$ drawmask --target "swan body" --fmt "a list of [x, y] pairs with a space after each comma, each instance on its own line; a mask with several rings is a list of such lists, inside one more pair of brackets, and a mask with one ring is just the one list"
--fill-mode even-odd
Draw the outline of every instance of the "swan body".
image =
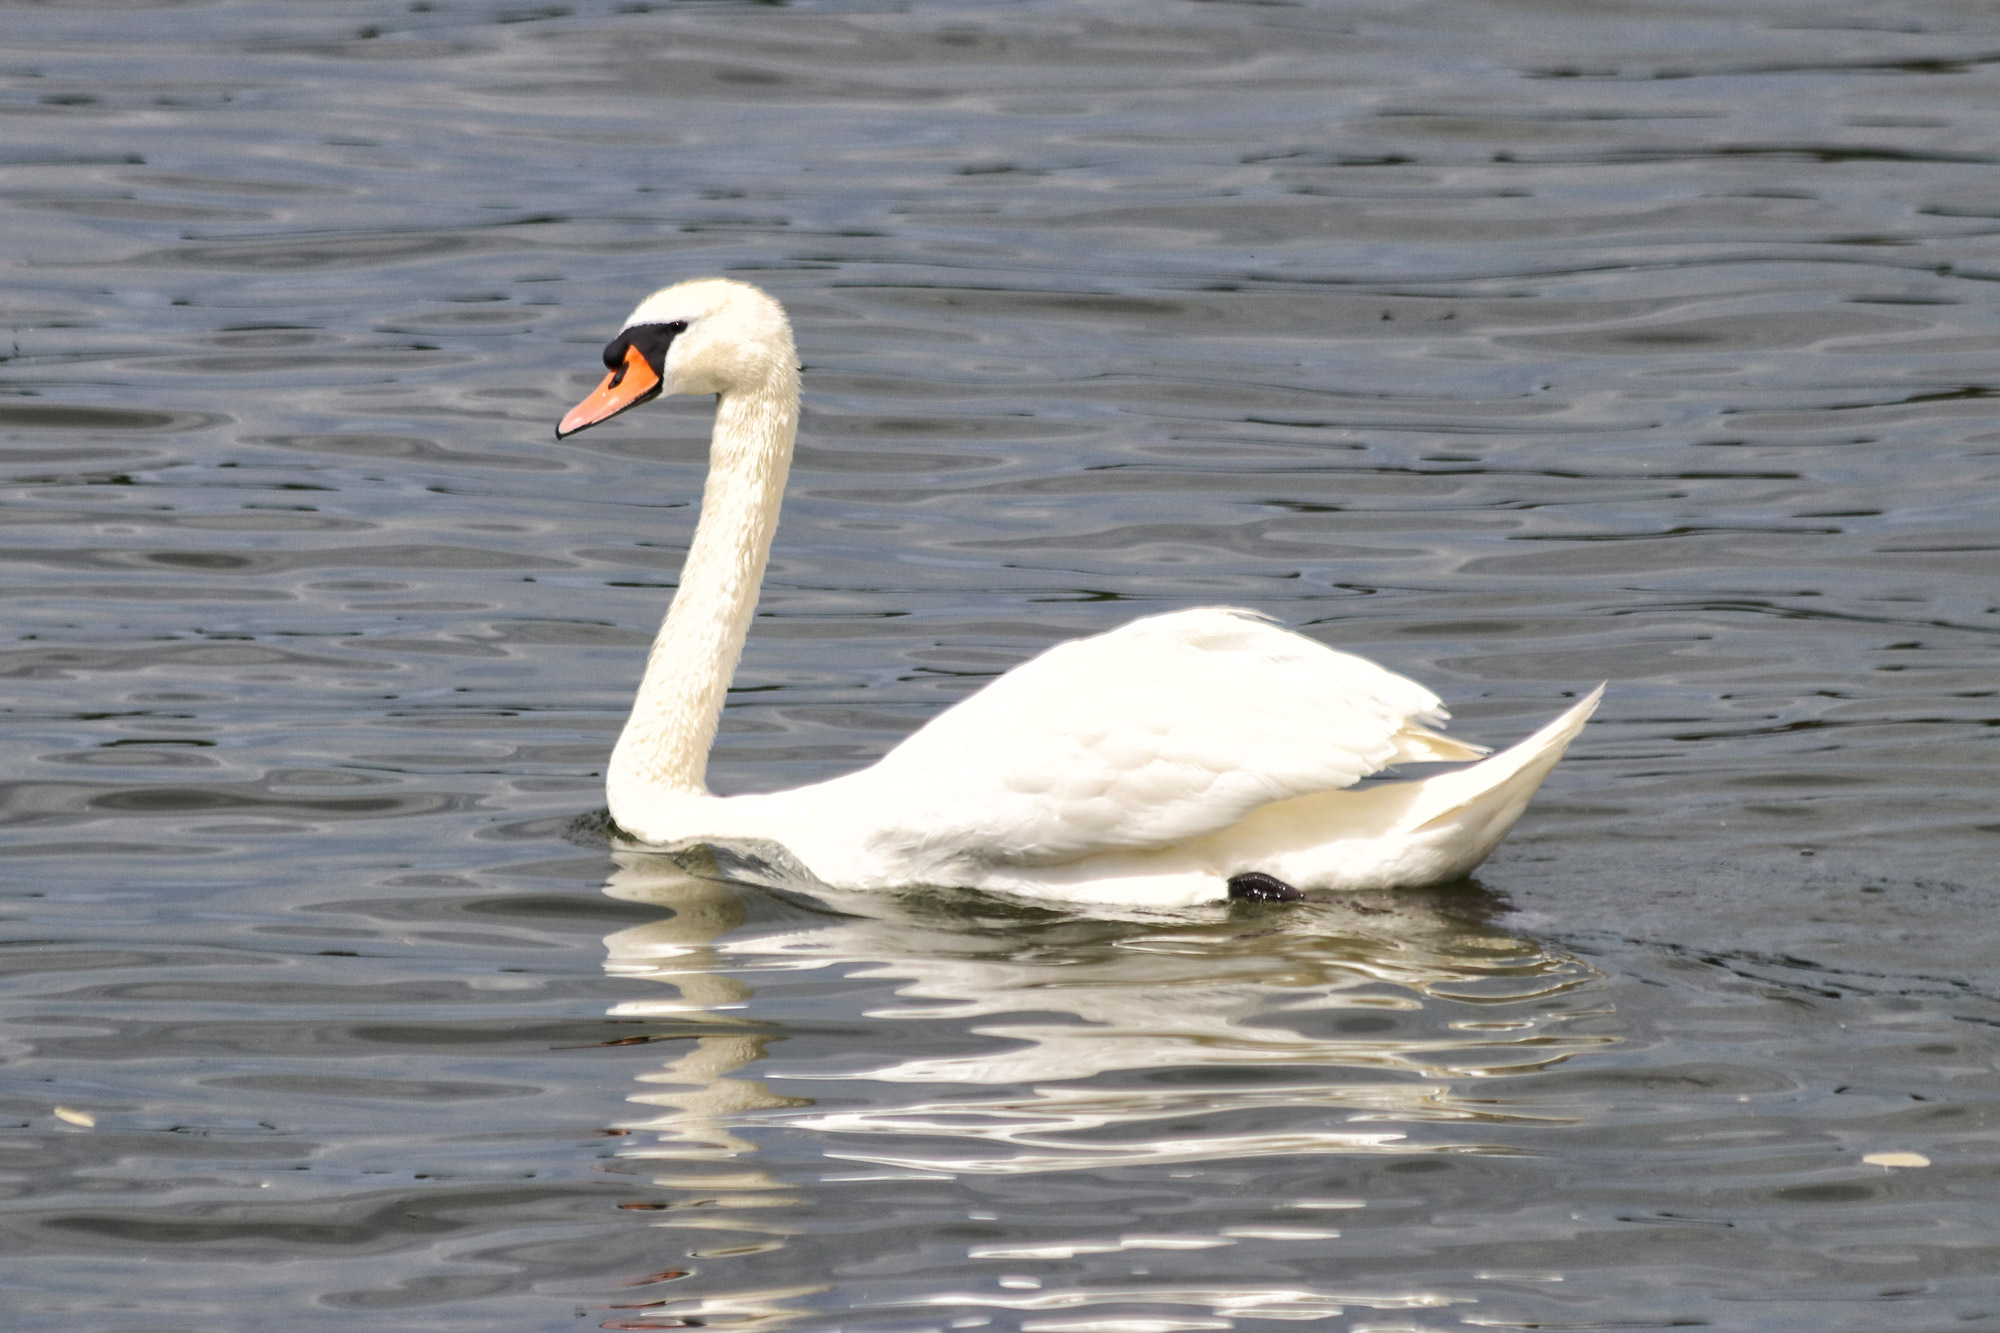
[[557, 427], [564, 437], [668, 391], [717, 395], [710, 470], [695, 536], [606, 777], [610, 813], [621, 829], [652, 847], [748, 845], [834, 889], [970, 886], [1033, 897], [1167, 908], [1228, 897], [1232, 878], [1262, 874], [1299, 888], [1376, 889], [1436, 884], [1468, 874], [1503, 837], [1596, 705], [1600, 689], [1511, 749], [1438, 777], [1347, 789], [1394, 763], [1474, 760], [1486, 752], [1433, 731], [1447, 716], [1438, 698], [1419, 684], [1234, 608], [1206, 608], [1145, 617], [1111, 632], [1054, 646], [930, 721], [868, 769], [786, 792], [722, 797], [706, 790], [706, 760], [762, 580], [796, 433], [799, 387], [790, 326], [776, 301], [749, 285], [709, 278], [668, 287], [643, 301], [605, 351], [606, 381]]

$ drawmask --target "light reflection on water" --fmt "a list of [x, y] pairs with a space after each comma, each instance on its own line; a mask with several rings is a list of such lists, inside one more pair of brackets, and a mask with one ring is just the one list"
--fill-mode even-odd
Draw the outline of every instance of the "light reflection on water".
[[[1533, 1132], [1578, 1121], [1486, 1089], [1484, 1079], [1519, 1079], [1619, 1042], [1598, 969], [1491, 924], [1495, 904], [1471, 892], [1083, 917], [958, 895], [845, 895], [777, 926], [749, 927], [745, 898], [768, 890], [690, 876], [670, 858], [622, 852], [607, 893], [673, 914], [606, 937], [610, 973], [672, 986], [674, 998], [623, 1001], [615, 1016], [699, 1018], [702, 1033], [685, 1054], [642, 1078], [628, 1157], [667, 1195], [740, 1214], [660, 1223], [743, 1238], [699, 1252], [740, 1255], [784, 1250], [823, 1190], [880, 1182], [1156, 1171], [1284, 1159], [1293, 1170], [1330, 1156], [1535, 1153]], [[1127, 1283], [1108, 1295], [1073, 1286], [1020, 1294], [1044, 1261], [1329, 1244], [1342, 1235], [1330, 1222], [1368, 1199], [1295, 1196], [1271, 1200], [1258, 1216], [1185, 1229], [1081, 1229], [964, 1247], [964, 1258], [993, 1268], [979, 1289], [904, 1298], [921, 1306], [1051, 1312], [1114, 1304], [1127, 1311], [1195, 1308], [1223, 1318], [1303, 1319], [1457, 1303], [1440, 1293]], [[867, 982], [888, 1001], [860, 1011], [873, 1040], [827, 1067], [789, 1067], [755, 1019], [758, 980], [820, 970]], [[729, 1294], [730, 1316], [781, 1323], [814, 1287]], [[758, 1137], [778, 1126], [821, 1145], [821, 1159], [775, 1165], [759, 1153]], [[665, 1307], [679, 1317], [713, 1318], [726, 1307], [696, 1297]], [[1114, 1324], [1033, 1322], [1035, 1329], [1112, 1328]], [[887, 1085], [859, 1099], [855, 1085]]]

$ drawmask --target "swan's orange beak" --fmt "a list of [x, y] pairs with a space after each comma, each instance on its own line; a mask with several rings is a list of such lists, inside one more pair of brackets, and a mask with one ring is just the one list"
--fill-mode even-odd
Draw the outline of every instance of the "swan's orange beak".
[[662, 381], [637, 346], [627, 346], [624, 365], [611, 372], [595, 391], [569, 412], [558, 425], [555, 436], [559, 439], [606, 420], [657, 395], [662, 388]]

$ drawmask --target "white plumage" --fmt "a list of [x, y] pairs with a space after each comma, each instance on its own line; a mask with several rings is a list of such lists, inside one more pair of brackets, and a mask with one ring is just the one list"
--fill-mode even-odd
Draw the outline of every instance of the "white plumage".
[[661, 391], [717, 393], [718, 415], [700, 523], [607, 780], [613, 818], [648, 845], [750, 844], [835, 888], [878, 889], [923, 884], [968, 886], [1038, 896], [1164, 907], [1224, 897], [1232, 877], [1260, 872], [1301, 888], [1383, 888], [1443, 881], [1469, 872], [1502, 837], [1595, 705], [1596, 693], [1510, 751], [1434, 779], [1341, 790], [1395, 763], [1471, 760], [1486, 752], [1431, 731], [1447, 717], [1437, 697], [1415, 682], [1230, 607], [1158, 615], [1048, 650], [927, 723], [869, 770], [774, 795], [715, 797], [702, 779], [726, 684], [740, 653], [774, 529], [796, 427], [798, 384], [789, 328], [778, 305], [757, 289], [719, 279], [668, 287], [642, 303], [606, 352], [607, 382], [564, 420], [559, 435], [592, 425]]
[[1422, 725], [1443, 718], [1438, 698], [1414, 683], [1235, 609], [1207, 608], [1141, 619], [1106, 634], [1062, 644], [1009, 672], [910, 736], [871, 770], [875, 781], [908, 793], [897, 809], [883, 811], [877, 839], [928, 852], [949, 867], [972, 860], [1022, 867], [1053, 865], [1097, 852], [1155, 848], [1214, 833], [1271, 802], [1343, 786], [1396, 762], [1475, 758], [1484, 751], [1448, 740]]

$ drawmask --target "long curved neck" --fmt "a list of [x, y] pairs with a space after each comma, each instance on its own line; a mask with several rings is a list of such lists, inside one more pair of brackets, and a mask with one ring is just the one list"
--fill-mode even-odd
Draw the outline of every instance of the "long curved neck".
[[613, 754], [606, 782], [613, 819], [644, 796], [656, 800], [663, 794], [703, 795], [708, 756], [728, 686], [742, 651], [775, 531], [797, 430], [799, 381], [790, 357], [764, 383], [719, 394], [701, 513], [672, 603], [654, 641], [635, 703]]

